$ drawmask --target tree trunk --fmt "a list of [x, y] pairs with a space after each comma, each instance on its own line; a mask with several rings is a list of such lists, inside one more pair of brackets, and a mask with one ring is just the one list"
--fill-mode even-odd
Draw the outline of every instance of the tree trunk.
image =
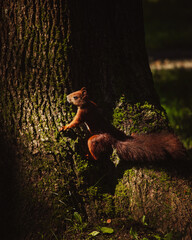
[[[2, 0], [1, 5], [1, 69], [0, 92], [1, 150], [2, 168], [1, 181], [6, 182], [1, 186], [3, 204], [13, 196], [16, 201], [7, 201], [6, 208], [2, 208], [4, 222], [9, 222], [8, 230], [14, 226], [15, 232], [14, 239], [39, 239], [43, 236], [47, 239], [51, 239], [54, 233], [61, 235], [70, 228], [70, 223], [74, 227], [73, 211], [78, 212], [92, 223], [101, 217], [134, 216], [137, 221], [144, 215], [162, 232], [173, 231], [181, 233], [185, 236], [190, 236], [190, 218], [191, 208], [189, 204], [191, 199], [189, 185], [185, 182], [182, 189], [177, 187], [181, 182], [180, 177], [175, 177], [173, 181], [162, 177], [164, 172], [158, 169], [143, 170], [143, 166], [138, 166], [127, 173], [127, 167], [120, 170], [121, 180], [117, 185], [116, 169], [110, 160], [100, 163], [90, 162], [85, 159], [87, 131], [84, 135], [81, 128], [64, 135], [57, 133], [60, 127], [71, 120], [75, 113], [66, 103], [66, 94], [81, 87], [86, 86], [90, 96], [94, 101], [103, 106], [107, 117], [112, 119], [114, 125], [122, 129], [128, 134], [132, 132], [148, 132], [169, 128], [166, 116], [160, 105], [154, 86], [145, 48], [142, 12], [142, 2], [133, 0], [117, 2], [113, 1], [109, 3], [101, 1], [24, 0], [8, 1]], [[155, 206], [158, 202], [162, 215], [158, 214]], [[168, 221], [166, 213], [168, 207], [171, 217]], [[181, 211], [177, 211], [181, 202], [182, 206]], [[8, 216], [14, 216], [10, 222]], [[10, 233], [6, 228], [5, 235]], [[163, 192], [166, 186], [167, 192]], [[169, 206], [164, 208], [165, 204]]]
[[[145, 50], [144, 33], [142, 13], [142, 1], [122, 1], [118, 3], [112, 0], [109, 5], [107, 2], [99, 1], [93, 1], [89, 3], [86, 0], [80, 3], [77, 1], [70, 1], [71, 33], [71, 38], [73, 49], [72, 55], [71, 76], [72, 83], [75, 89], [78, 89], [84, 85], [88, 88], [92, 96], [96, 98], [98, 102], [108, 101], [110, 104], [115, 102], [122, 94], [126, 95], [128, 100], [132, 102], [144, 101], [148, 101], [152, 103], [159, 103], [153, 85], [152, 76], [148, 64], [147, 54]], [[102, 99], [98, 101], [98, 96]]]

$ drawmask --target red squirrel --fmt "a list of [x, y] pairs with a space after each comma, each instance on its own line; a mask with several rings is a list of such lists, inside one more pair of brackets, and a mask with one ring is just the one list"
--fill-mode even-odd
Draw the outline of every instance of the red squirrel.
[[60, 131], [66, 130], [77, 126], [84, 122], [92, 136], [88, 140], [88, 148], [93, 159], [97, 160], [106, 154], [111, 155], [114, 149], [116, 149], [117, 153], [121, 159], [128, 161], [152, 161], [165, 160], [171, 158], [174, 160], [185, 158], [186, 151], [182, 144], [179, 140], [174, 134], [166, 132], [159, 133], [143, 134], [136, 134], [129, 136], [114, 127], [108, 122], [105, 119], [94, 102], [89, 99], [86, 88], [84, 87], [80, 90], [72, 93], [67, 96], [67, 101], [77, 106], [78, 108], [77, 112], [73, 120], [68, 124], [60, 129]]

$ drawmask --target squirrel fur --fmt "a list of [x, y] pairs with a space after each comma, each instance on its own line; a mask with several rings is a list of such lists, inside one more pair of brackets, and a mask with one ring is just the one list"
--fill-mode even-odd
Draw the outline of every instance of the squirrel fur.
[[72, 93], [67, 96], [67, 101], [78, 107], [77, 112], [73, 120], [68, 124], [60, 129], [60, 131], [66, 130], [77, 126], [84, 122], [92, 136], [88, 140], [88, 148], [91, 155], [93, 159], [97, 160], [104, 156], [112, 154], [114, 148], [115, 149], [120, 158], [127, 161], [149, 161], [151, 162], [165, 160], [170, 158], [173, 160], [183, 159], [186, 155], [186, 151], [182, 144], [177, 137], [173, 134], [168, 132], [145, 134], [136, 134], [129, 136], [114, 127], [108, 122], [105, 119], [100, 112], [97, 106], [93, 101], [89, 100], [86, 88], [84, 87], [80, 90]]

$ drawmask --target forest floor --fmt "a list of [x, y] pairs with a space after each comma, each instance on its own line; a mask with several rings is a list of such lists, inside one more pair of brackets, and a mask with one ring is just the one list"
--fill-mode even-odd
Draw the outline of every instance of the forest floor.
[[[100, 225], [92, 227], [90, 226], [79, 232], [76, 228], [77, 233], [76, 234], [71, 232], [69, 232], [67, 236], [66, 234], [64, 240], [92, 240], [90, 239], [104, 240], [108, 239], [109, 240], [163, 240], [174, 240], [172, 239], [171, 238], [171, 233], [163, 234], [159, 233], [155, 230], [148, 226], [148, 224], [144, 221], [140, 223], [136, 222], [135, 221], [131, 219], [121, 218], [117, 218], [113, 219], [107, 219], [111, 221], [109, 222], [111, 223], [104, 222], [100, 222]], [[101, 232], [103, 231], [104, 228], [105, 232]]]

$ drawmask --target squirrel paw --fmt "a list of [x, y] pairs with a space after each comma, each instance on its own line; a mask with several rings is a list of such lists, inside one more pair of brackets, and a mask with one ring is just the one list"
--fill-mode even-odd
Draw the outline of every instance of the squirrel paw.
[[68, 127], [66, 126], [68, 125], [64, 126], [63, 127], [59, 129], [59, 132], [65, 131]]

